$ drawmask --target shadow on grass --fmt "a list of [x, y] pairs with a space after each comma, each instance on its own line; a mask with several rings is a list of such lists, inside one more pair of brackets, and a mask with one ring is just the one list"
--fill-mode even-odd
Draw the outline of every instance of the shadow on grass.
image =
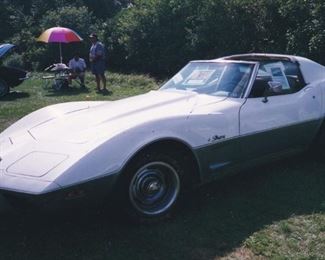
[[78, 95], [82, 93], [90, 93], [89, 88], [85, 87], [81, 87], [71, 86], [72, 87], [63, 88], [59, 90], [49, 89], [48, 94], [47, 94], [44, 96], [50, 97], [67, 96], [71, 96]]
[[26, 92], [14, 91], [10, 91], [8, 94], [3, 97], [0, 98], [0, 101], [13, 101], [19, 99], [26, 98], [30, 97], [30, 94]]
[[253, 233], [274, 222], [288, 218], [293, 215], [310, 214], [316, 212], [325, 212], [324, 204], [325, 196], [325, 162], [301, 155], [278, 163], [256, 168], [205, 186], [198, 190], [187, 199], [187, 203], [182, 211], [178, 212], [176, 217], [166, 222], [148, 226], [133, 226], [120, 221], [115, 217], [99, 212], [90, 212], [86, 210], [57, 216], [40, 215], [33, 213], [22, 215], [15, 211], [8, 211], [0, 213], [1, 218], [0, 231], [1, 235], [0, 248], [0, 259], [176, 259], [212, 259], [217, 256], [221, 256], [237, 247]]

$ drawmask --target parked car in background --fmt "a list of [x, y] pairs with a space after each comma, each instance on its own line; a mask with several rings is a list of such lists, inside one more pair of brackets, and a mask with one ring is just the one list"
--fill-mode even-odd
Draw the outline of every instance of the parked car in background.
[[8, 66], [3, 65], [2, 62], [4, 58], [15, 46], [15, 45], [6, 43], [8, 44], [1, 44], [0, 47], [0, 97], [4, 96], [9, 93], [10, 89], [19, 85], [25, 80], [27, 76], [27, 72], [19, 68]]
[[75, 102], [59, 104], [46, 107], [27, 115], [0, 134], [0, 191], [9, 198], [13, 197], [28, 201], [55, 202], [63, 203], [84, 198], [114, 198], [124, 208], [126, 213], [136, 219], [155, 219], [164, 217], [175, 208], [182, 194], [192, 187], [237, 171], [243, 167], [301, 151], [314, 142], [324, 143], [325, 89], [325, 67], [308, 59], [296, 56], [267, 54], [244, 54], [209, 60], [192, 61], [157, 91], [116, 101], [94, 102]]

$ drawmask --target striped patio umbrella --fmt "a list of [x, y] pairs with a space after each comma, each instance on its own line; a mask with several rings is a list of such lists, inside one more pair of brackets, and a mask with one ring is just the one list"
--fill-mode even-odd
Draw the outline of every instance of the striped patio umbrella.
[[62, 50], [61, 43], [79, 42], [83, 40], [76, 32], [68, 28], [62, 27], [53, 27], [46, 30], [38, 37], [37, 41], [39, 41], [47, 43], [59, 43], [60, 53], [60, 61], [62, 64]]

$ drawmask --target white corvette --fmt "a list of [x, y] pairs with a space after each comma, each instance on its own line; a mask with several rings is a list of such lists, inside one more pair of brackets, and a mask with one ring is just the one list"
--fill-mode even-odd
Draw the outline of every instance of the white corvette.
[[270, 159], [276, 155], [284, 155], [304, 149], [314, 141], [323, 138], [323, 121], [325, 113], [325, 67], [305, 58], [293, 56], [266, 54], [247, 54], [226, 57], [214, 60], [192, 61], [158, 90], [146, 94], [111, 102], [75, 102], [52, 105], [31, 113], [12, 125], [0, 134], [0, 191], [9, 197], [16, 197], [28, 200], [49, 202], [56, 201], [62, 202], [83, 197], [111, 197], [118, 198], [129, 214], [137, 218], [145, 218], [149, 219], [164, 216], [174, 208], [181, 194], [189, 187], [229, 173], [241, 166]]

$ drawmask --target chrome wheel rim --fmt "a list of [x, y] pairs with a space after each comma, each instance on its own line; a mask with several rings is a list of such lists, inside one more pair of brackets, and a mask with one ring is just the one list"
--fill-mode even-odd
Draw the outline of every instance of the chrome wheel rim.
[[138, 170], [133, 177], [130, 183], [129, 190], [129, 198], [134, 208], [142, 214], [149, 215], [158, 215], [168, 210], [175, 202], [179, 193], [180, 187], [180, 181], [176, 170], [170, 165], [164, 162], [152, 162], [145, 165]]

